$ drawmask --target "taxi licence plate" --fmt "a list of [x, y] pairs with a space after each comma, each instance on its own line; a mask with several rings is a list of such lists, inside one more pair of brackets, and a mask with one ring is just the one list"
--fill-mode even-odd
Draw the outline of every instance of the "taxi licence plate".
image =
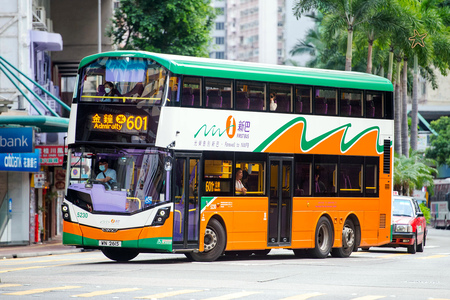
[[103, 240], [99, 240], [99, 246], [114, 247], [121, 247], [121, 241], [111, 241]]

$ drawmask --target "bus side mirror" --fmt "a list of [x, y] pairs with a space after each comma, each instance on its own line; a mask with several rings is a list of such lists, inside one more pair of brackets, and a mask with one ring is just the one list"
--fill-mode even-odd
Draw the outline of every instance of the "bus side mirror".
[[67, 154], [64, 154], [63, 159], [62, 168], [65, 169], [67, 168]]

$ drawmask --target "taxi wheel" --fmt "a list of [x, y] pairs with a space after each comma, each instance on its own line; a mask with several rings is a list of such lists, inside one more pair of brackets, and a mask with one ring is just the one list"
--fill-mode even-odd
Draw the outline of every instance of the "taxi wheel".
[[139, 252], [134, 250], [128, 249], [107, 248], [103, 248], [104, 249], [101, 249], [102, 253], [108, 258], [115, 261], [122, 262], [126, 262], [136, 257], [139, 253]]
[[209, 262], [214, 261], [221, 256], [224, 252], [226, 245], [226, 232], [222, 225], [219, 221], [215, 219], [211, 219], [207, 226], [204, 237], [204, 252], [193, 252], [185, 254], [188, 259], [201, 262]]
[[415, 254], [417, 250], [417, 236], [416, 234], [415, 239], [413, 245], [408, 246], [407, 248], [407, 252], [411, 254]]
[[332, 225], [327, 217], [322, 216], [319, 220], [316, 228], [315, 235], [315, 247], [308, 251], [312, 257], [319, 258], [323, 258], [327, 257], [331, 250], [334, 240]]
[[423, 239], [421, 244], [417, 245], [417, 252], [422, 252], [424, 251], [424, 247], [426, 242], [426, 234], [424, 233]]

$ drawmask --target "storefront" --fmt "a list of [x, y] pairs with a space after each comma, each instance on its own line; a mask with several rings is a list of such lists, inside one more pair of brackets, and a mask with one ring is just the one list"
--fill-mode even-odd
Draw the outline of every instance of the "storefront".
[[[64, 145], [59, 145], [48, 146], [44, 145], [35, 146], [36, 132], [40, 133], [55, 132], [61, 135], [66, 135], [69, 119], [45, 116], [30, 116], [16, 117], [0, 116], [0, 245], [18, 245], [34, 243], [50, 239], [61, 233], [61, 219], [59, 211], [59, 207], [64, 195], [65, 171], [62, 167], [64, 152]], [[19, 142], [19, 136], [21, 136], [21, 144], [31, 148], [10, 148]], [[8, 126], [8, 128], [1, 128], [1, 126]], [[24, 131], [27, 135], [22, 137]]]

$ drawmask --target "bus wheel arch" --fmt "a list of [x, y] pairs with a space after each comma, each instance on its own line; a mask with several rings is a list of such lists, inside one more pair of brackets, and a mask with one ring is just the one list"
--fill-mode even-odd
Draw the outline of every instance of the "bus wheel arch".
[[209, 262], [214, 261], [221, 256], [224, 252], [226, 248], [227, 240], [226, 228], [222, 218], [214, 216], [209, 221], [205, 231], [204, 237], [204, 252], [194, 252], [186, 253], [186, 256], [190, 259], [196, 261], [205, 262]]
[[328, 256], [332, 249], [334, 242], [334, 227], [330, 216], [325, 214], [320, 217], [317, 223], [315, 231], [314, 240], [314, 248], [308, 250], [312, 257], [319, 258], [324, 258]]

